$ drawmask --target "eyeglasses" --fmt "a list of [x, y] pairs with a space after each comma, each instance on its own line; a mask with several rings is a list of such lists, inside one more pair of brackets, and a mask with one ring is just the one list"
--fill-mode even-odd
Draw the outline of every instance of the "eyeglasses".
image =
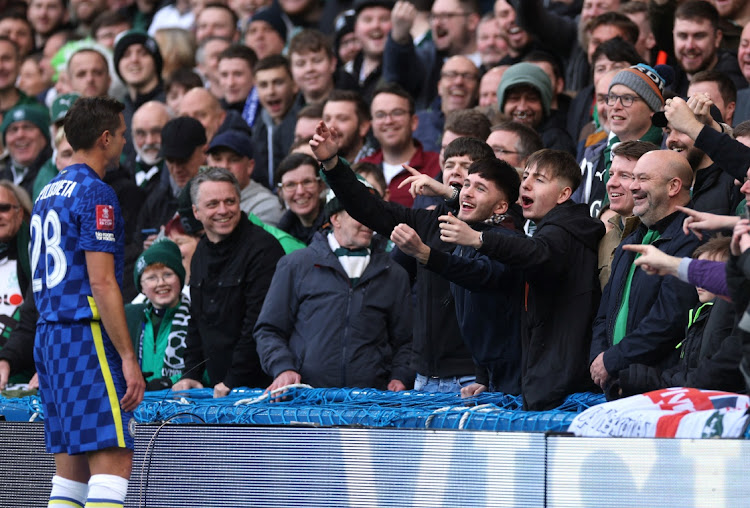
[[392, 119], [400, 118], [408, 114], [408, 111], [404, 109], [396, 109], [389, 112], [381, 111], [377, 111], [373, 114], [373, 118], [377, 120], [383, 120], [389, 117]]
[[282, 189], [285, 193], [292, 193], [296, 190], [298, 186], [302, 186], [304, 190], [313, 190], [320, 180], [320, 176], [315, 178], [312, 178], [303, 180], [298, 182], [293, 181], [283, 182], [277, 184], [278, 188]]
[[491, 146], [492, 149], [496, 156], [497, 157], [498, 157], [504, 154], [517, 154], [520, 152], [502, 148], [502, 147], [495, 146]]
[[619, 99], [623, 107], [627, 108], [632, 106], [634, 101], [643, 101], [640, 97], [628, 94], [624, 95], [618, 95], [610, 93], [607, 97], [607, 105], [611, 107], [615, 106], [618, 99]]
[[460, 77], [467, 81], [476, 81], [478, 78], [478, 74], [474, 73], [464, 72], [464, 73], [453, 71], [445, 71], [441, 73], [441, 77], [449, 80], [453, 80]]
[[159, 275], [157, 274], [152, 274], [145, 277], [142, 277], [141, 281], [142, 285], [154, 286], [158, 285], [159, 281], [162, 280], [168, 284], [172, 283], [177, 276], [172, 270], [166, 271]]
[[465, 17], [471, 14], [470, 13], [462, 12], [448, 12], [444, 13], [430, 13], [428, 17], [430, 22], [437, 21], [446, 21], [452, 18], [461, 16]]
[[0, 203], [0, 213], [6, 213], [13, 209], [17, 209], [21, 207], [20, 206], [7, 203]]

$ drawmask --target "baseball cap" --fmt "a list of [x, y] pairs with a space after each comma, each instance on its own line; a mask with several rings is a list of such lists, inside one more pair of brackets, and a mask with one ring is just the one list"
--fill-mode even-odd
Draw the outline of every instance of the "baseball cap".
[[253, 159], [252, 139], [245, 133], [235, 129], [230, 129], [215, 135], [209, 146], [208, 153], [216, 151], [220, 148], [227, 148], [242, 156]]
[[159, 155], [166, 159], [171, 159], [186, 160], [192, 155], [197, 147], [206, 144], [206, 134], [203, 125], [197, 120], [193, 118], [184, 116], [172, 119], [166, 123], [162, 129], [161, 135], [162, 139], [161, 149]]

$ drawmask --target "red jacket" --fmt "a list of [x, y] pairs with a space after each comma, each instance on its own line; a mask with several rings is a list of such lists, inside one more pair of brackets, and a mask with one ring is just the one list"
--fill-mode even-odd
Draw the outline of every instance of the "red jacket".
[[[439, 160], [439, 154], [435, 152], [424, 151], [422, 145], [419, 141], [413, 140], [417, 149], [408, 164], [420, 172], [428, 175], [434, 178], [440, 173]], [[409, 192], [409, 186], [405, 186], [399, 190], [398, 185], [406, 179], [410, 175], [407, 170], [403, 170], [393, 178], [388, 186], [390, 193], [390, 201], [401, 204], [410, 208], [414, 200]], [[359, 161], [377, 164], [382, 168], [383, 158], [382, 149]]]

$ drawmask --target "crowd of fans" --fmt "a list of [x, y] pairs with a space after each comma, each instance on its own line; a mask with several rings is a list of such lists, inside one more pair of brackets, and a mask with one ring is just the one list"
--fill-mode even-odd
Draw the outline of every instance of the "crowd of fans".
[[29, 218], [32, 202], [73, 155], [64, 130], [66, 112], [79, 97], [110, 95], [124, 102], [127, 142], [118, 167], [110, 168], [104, 180], [115, 189], [125, 218], [125, 276], [122, 284], [130, 333], [149, 389], [212, 387], [217, 398], [240, 386], [280, 389], [294, 383], [453, 392], [469, 396], [488, 390], [522, 395], [526, 410], [550, 410], [574, 392], [603, 390], [611, 399], [673, 385], [744, 392], [750, 369], [750, 214], [750, 1], [652, 0], [178, 0], [161, 4], [149, 0], [8, 0], [0, 17], [0, 130], [4, 151], [0, 165], [0, 388], [33, 376], [32, 348], [37, 315], [30, 289]]

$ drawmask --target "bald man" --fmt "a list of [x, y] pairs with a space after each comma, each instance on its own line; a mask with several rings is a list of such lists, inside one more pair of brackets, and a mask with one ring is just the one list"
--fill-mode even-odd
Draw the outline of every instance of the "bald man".
[[250, 128], [237, 111], [222, 109], [221, 104], [211, 92], [204, 88], [198, 87], [187, 91], [181, 101], [178, 112], [179, 116], [189, 116], [199, 121], [206, 130], [206, 136], [209, 144], [216, 134], [229, 130], [238, 130], [243, 131], [250, 135]]
[[134, 175], [136, 184], [148, 194], [159, 183], [162, 171], [167, 171], [160, 153], [161, 149], [161, 131], [164, 126], [173, 116], [165, 104], [158, 101], [149, 101], [140, 106], [134, 114], [131, 123], [131, 133], [136, 154]]
[[667, 150], [655, 150], [642, 155], [633, 169], [633, 178], [629, 187], [633, 196], [633, 214], [640, 218], [642, 224], [622, 242], [615, 252], [609, 282], [604, 288], [599, 311], [593, 326], [590, 373], [593, 381], [606, 391], [612, 381], [612, 375], [621, 371], [633, 363], [667, 367], [676, 363], [675, 346], [684, 339], [689, 312], [698, 300], [694, 287], [673, 277], [652, 277], [633, 265], [636, 253], [622, 250], [623, 244], [652, 244], [668, 255], [688, 258], [700, 243], [696, 235], [683, 235], [682, 224], [686, 216], [676, 208], [690, 204], [691, 168], [686, 159], [678, 153]]

